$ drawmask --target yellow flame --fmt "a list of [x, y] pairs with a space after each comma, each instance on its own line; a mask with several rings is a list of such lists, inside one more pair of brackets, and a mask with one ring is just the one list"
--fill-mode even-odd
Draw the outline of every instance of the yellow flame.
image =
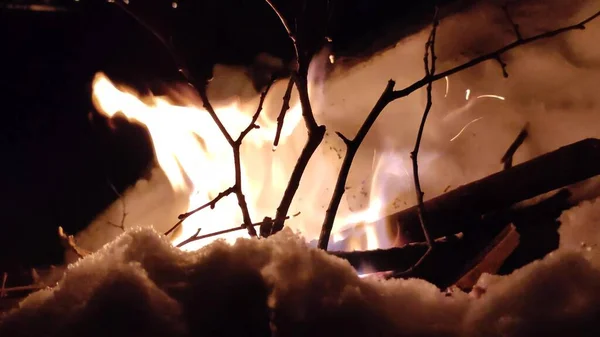
[[[189, 198], [189, 204], [182, 212], [189, 211], [212, 200], [221, 192], [232, 186], [235, 174], [231, 147], [208, 113], [195, 103], [194, 97], [178, 97], [178, 105], [167, 97], [148, 96], [142, 97], [131, 89], [121, 86], [117, 86], [102, 73], [98, 73], [93, 80], [93, 100], [98, 110], [110, 118], [119, 113], [146, 126], [150, 134], [159, 166], [165, 173], [174, 191]], [[272, 145], [277, 127], [277, 121], [262, 114], [256, 123], [261, 127], [251, 131], [242, 142], [242, 184], [250, 214], [254, 221], [259, 221], [265, 216], [272, 216], [281, 195], [270, 196], [272, 191], [265, 186], [278, 186], [276, 190], [282, 192], [289, 178], [290, 161], [296, 159], [273, 150]], [[408, 174], [406, 170], [395, 172], [405, 164], [394, 162], [398, 159], [392, 152], [384, 152], [375, 158], [368, 209], [353, 213], [347, 210], [336, 219], [333, 236], [334, 241], [341, 239], [339, 231], [361, 225], [363, 229], [361, 236], [365, 241], [361, 244], [350, 248], [358, 249], [374, 249], [386, 245], [385, 234], [376, 222], [385, 214], [386, 202], [395, 199], [386, 189], [390, 179], [406, 180]], [[172, 238], [174, 245], [195, 234], [202, 227], [201, 235], [235, 227], [243, 222], [236, 197], [232, 195], [220, 200], [213, 209], [199, 212], [184, 221], [180, 232]], [[250, 105], [253, 109], [247, 108], [239, 103], [232, 103], [227, 105], [215, 106], [216, 113], [232, 137], [236, 138], [250, 123], [257, 104]], [[301, 107], [296, 100], [291, 102], [281, 133], [280, 145], [285, 144], [301, 120]], [[230, 240], [247, 236], [246, 231], [238, 231], [185, 245], [184, 249], [196, 249], [218, 238]], [[306, 208], [317, 208], [309, 200]], [[269, 195], [269, 202], [264, 202], [265, 194]], [[321, 156], [313, 160], [324, 160]], [[305, 209], [299, 210], [304, 214]]]
[[[193, 105], [177, 106], [164, 97], [146, 97], [143, 102], [134, 91], [123, 87], [117, 88], [104, 74], [98, 73], [93, 82], [93, 98], [98, 110], [110, 117], [119, 112], [123, 113], [127, 118], [144, 124], [148, 129], [153, 143], [157, 161], [176, 192], [189, 193], [189, 207], [188, 211], [213, 199], [222, 191], [231, 186], [234, 180], [234, 171], [232, 151], [224, 136], [206, 111]], [[235, 197], [221, 199], [213, 210], [198, 213], [185, 222], [179, 238], [184, 239], [192, 235], [202, 223], [203, 233], [229, 228], [242, 223]], [[235, 103], [214, 109], [229, 132], [234, 138], [251, 123], [251, 114], [245, 113]], [[276, 128], [276, 121], [263, 118], [256, 122], [261, 127], [249, 133], [242, 146], [258, 148], [272, 143]], [[250, 213], [255, 216], [261, 212], [257, 207], [257, 198], [261, 191], [260, 184], [250, 179], [247, 174], [248, 168], [255, 164], [250, 156], [242, 164], [242, 178]], [[300, 120], [301, 114], [299, 105], [295, 105], [288, 111], [281, 135], [282, 144], [291, 133]], [[229, 235], [230, 238], [246, 235], [243, 230]], [[285, 174], [279, 173], [279, 179], [284, 179]]]

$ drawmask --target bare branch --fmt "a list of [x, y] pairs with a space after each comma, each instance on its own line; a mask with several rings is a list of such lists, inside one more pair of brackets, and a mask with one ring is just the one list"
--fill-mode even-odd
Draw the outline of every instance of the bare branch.
[[198, 228], [195, 234], [193, 235], [189, 238], [183, 241], [176, 246], [177, 247], [179, 248], [187, 244], [196, 240], [199, 240], [197, 239], [199, 232], [200, 234], [201, 228]]
[[245, 137], [251, 130], [259, 128], [256, 122], [262, 110], [265, 99], [271, 87], [274, 82], [274, 79], [271, 79], [264, 91], [262, 92], [260, 97], [258, 106], [255, 113], [252, 117], [251, 121], [244, 131], [243, 130], [238, 138], [234, 143], [239, 147]]
[[122, 206], [122, 214], [120, 224], [116, 224], [111, 221], [107, 221], [108, 224], [120, 229], [125, 232], [125, 220], [127, 215], [125, 199], [118, 191], [114, 185], [111, 181], [107, 179], [107, 181], [110, 187], [117, 196], [121, 202]]
[[339, 133], [338, 135], [343, 138], [347, 148], [334, 189], [322, 226], [318, 242], [318, 248], [325, 250], [327, 249], [331, 232], [338, 209], [345, 190], [346, 183], [353, 160], [363, 140], [379, 115], [391, 100], [390, 98], [395, 84], [394, 80], [389, 80], [387, 85], [379, 99], [363, 123], [356, 136], [351, 140]]
[[504, 168], [505, 170], [512, 167], [514, 155], [520, 146], [521, 146], [528, 136], [528, 128], [529, 124], [527, 122], [511, 145], [509, 147], [506, 152], [502, 157], [500, 162], [504, 164]]
[[[405, 97], [417, 90], [446, 77], [472, 67], [488, 60], [494, 59], [499, 60], [503, 66], [505, 76], [509, 75], [505, 71], [505, 65], [500, 59], [501, 55], [517, 47], [555, 36], [572, 30], [585, 29], [586, 24], [600, 16], [599, 11], [578, 23], [527, 38], [518, 40], [493, 52], [480, 56], [448, 70], [435, 74], [435, 67], [429, 68], [425, 76], [420, 80], [400, 90], [394, 90], [395, 81], [390, 80], [377, 102], [365, 120], [355, 138], [347, 142], [347, 149], [334, 190], [322, 227], [318, 243], [318, 248], [327, 249], [330, 235], [338, 208], [345, 190], [346, 181], [354, 157], [362, 141], [379, 115], [388, 104], [397, 99]], [[426, 108], [419, 132], [422, 135], [422, 129], [430, 107]], [[417, 154], [421, 136], [418, 136], [418, 143], [415, 147]], [[422, 225], [422, 230], [426, 233], [426, 228]], [[418, 177], [418, 168], [414, 177]], [[428, 99], [428, 106], [430, 103], [431, 99]], [[431, 53], [434, 60], [435, 54]], [[426, 241], [431, 242], [431, 237]], [[422, 200], [422, 194], [418, 198]], [[424, 221], [420, 221], [421, 226]], [[421, 260], [428, 254], [426, 253]]]
[[507, 19], [511, 25], [513, 29], [515, 35], [517, 39], [518, 40], [522, 40], [522, 36], [520, 32], [520, 28], [519, 25], [515, 23], [510, 14], [508, 7], [508, 3], [507, 3], [502, 6], [502, 8], [503, 10]]
[[[235, 167], [235, 183], [230, 193], [235, 193], [242, 213], [244, 223], [247, 228], [250, 235], [256, 237], [256, 232], [251, 224], [252, 222], [244, 195], [242, 189], [240, 148], [241, 142], [246, 135], [255, 127], [255, 123], [262, 108], [264, 97], [271, 85], [268, 86], [261, 98], [259, 105], [251, 123], [248, 127], [240, 136], [237, 140], [233, 139], [218, 116], [209, 100], [207, 92], [207, 81], [198, 81], [194, 78], [183, 60], [179, 57], [171, 43], [143, 20], [128, 9], [121, 1], [115, 3], [125, 12], [156, 37], [167, 50], [171, 56], [180, 73], [190, 86], [196, 90], [202, 100], [204, 108], [209, 114], [223, 135], [230, 146], [232, 147]], [[167, 232], [167, 234], [179, 226], [184, 219], [180, 217], [180, 221]], [[193, 211], [192, 214], [197, 211]]]
[[497, 61], [501, 68], [502, 72], [504, 78], [508, 78], [509, 76], [508, 72], [507, 71], [507, 65], [502, 59], [500, 56], [498, 56], [494, 59]]
[[[181, 247], [189, 243], [203, 239], [207, 238], [221, 235], [233, 232], [244, 229], [244, 225], [232, 228], [214, 232], [208, 234], [202, 235], [198, 235], [201, 229], [198, 229], [196, 233], [189, 238], [183, 241], [176, 246]], [[273, 220], [267, 217], [261, 222], [251, 224], [254, 227], [258, 226], [262, 226], [266, 224], [273, 224]], [[293, 217], [297, 216], [301, 213], [296, 213]], [[288, 215], [286, 218], [287, 219], [291, 218]]]
[[5, 288], [8, 275], [7, 272], [5, 272], [3, 273], [3, 277], [2, 284], [0, 290], [0, 298], [4, 297], [6, 296], [5, 292]]
[[[315, 36], [303, 35], [302, 41], [298, 41], [297, 30], [292, 31], [288, 23], [285, 19], [282, 14], [270, 0], [266, 0], [276, 14], [281, 20], [293, 43], [296, 54], [296, 69], [292, 76], [297, 88], [302, 109], [302, 116], [306, 126], [308, 134], [308, 138], [304, 147], [295, 165], [281, 201], [277, 209], [272, 230], [272, 234], [280, 231], [283, 227], [286, 217], [307, 165], [310, 159], [322, 141], [324, 137], [326, 129], [324, 125], [319, 125], [316, 121], [312, 109], [308, 92], [308, 68], [314, 53], [318, 48], [316, 41], [324, 41], [325, 36]], [[304, 22], [309, 22], [306, 17], [296, 18]], [[303, 16], [308, 15], [305, 7], [302, 12]]]
[[231, 187], [219, 193], [215, 198], [191, 211], [181, 214], [177, 218], [180, 220], [163, 235], [168, 236], [172, 232], [185, 220], [189, 217], [198, 212], [208, 207], [213, 209], [218, 201], [223, 198], [235, 192], [235, 187]]
[[63, 247], [74, 252], [79, 258], [81, 258], [89, 254], [92, 253], [82, 248], [78, 247], [73, 236], [71, 235], [66, 234], [61, 226], [58, 227], [58, 232], [59, 238]]
[[280, 20], [288, 35], [294, 44], [296, 44], [296, 39], [294, 34], [293, 34], [288, 22], [287, 21], [283, 16], [282, 14], [272, 2], [271, 0], [265, 0], [267, 3], [276, 14]]
[[289, 102], [291, 98], [291, 93], [293, 86], [294, 82], [294, 78], [290, 77], [283, 99], [281, 110], [277, 118], [277, 127], [275, 136], [273, 144], [273, 150], [275, 150], [279, 144], [280, 137], [285, 117], [286, 114], [290, 107]]
[[519, 46], [530, 44], [537, 41], [550, 38], [569, 31], [576, 30], [581, 30], [585, 29], [585, 25], [600, 16], [600, 11], [597, 12], [583, 20], [575, 24], [567, 26], [519, 40], [504, 46], [494, 51], [480, 56], [470, 60], [460, 65], [432, 76], [429, 78], [425, 77], [418, 81], [403, 89], [395, 90], [391, 98], [392, 100], [408, 96], [415, 91], [427, 85], [429, 81], [434, 82], [479, 64], [487, 60], [496, 59], [505, 53]]
[[[424, 194], [421, 188], [418, 164], [418, 155], [426, 121], [433, 103], [432, 92], [433, 82], [429, 81], [426, 88], [427, 96], [427, 103], [421, 121], [417, 135], [414, 148], [411, 155], [413, 170], [413, 176], [421, 227], [423, 233], [426, 241], [429, 247], [427, 251], [415, 266], [418, 266], [429, 253], [433, 247], [433, 242], [426, 225], [425, 217]], [[437, 8], [436, 10], [430, 35], [425, 45], [424, 65], [426, 77], [429, 78], [435, 75], [436, 65], [435, 43], [437, 31], [439, 23], [437, 16]]]

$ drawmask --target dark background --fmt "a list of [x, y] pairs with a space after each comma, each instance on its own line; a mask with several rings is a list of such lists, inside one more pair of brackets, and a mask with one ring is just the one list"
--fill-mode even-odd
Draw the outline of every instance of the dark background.
[[[153, 152], [144, 128], [118, 119], [110, 127], [108, 121], [95, 112], [91, 102], [91, 80], [96, 72], [103, 71], [115, 80], [147, 90], [164, 83], [181, 80], [169, 55], [152, 35], [116, 5], [101, 1], [44, 1], [51, 11], [32, 11], [25, 6], [32, 2], [0, 2], [0, 38], [2, 58], [0, 65], [0, 219], [0, 271], [61, 262], [63, 256], [56, 232], [59, 225], [71, 234], [83, 228], [101, 211], [117, 197], [110, 184], [122, 191], [145, 173], [152, 164]], [[180, 0], [177, 9], [172, 9], [172, 1], [152, 0], [130, 0], [129, 9], [171, 39], [179, 52], [195, 70], [218, 63], [249, 65], [259, 52], [267, 52], [288, 61], [292, 60], [292, 46], [278, 19], [263, 0]], [[363, 58], [390, 45], [408, 33], [428, 23], [432, 15], [433, 1], [333, 0], [334, 9], [328, 29], [335, 55], [356, 59]], [[466, 2], [436, 1], [443, 5], [454, 4], [454, 10]], [[287, 4], [291, 0], [282, 0], [274, 3]]]

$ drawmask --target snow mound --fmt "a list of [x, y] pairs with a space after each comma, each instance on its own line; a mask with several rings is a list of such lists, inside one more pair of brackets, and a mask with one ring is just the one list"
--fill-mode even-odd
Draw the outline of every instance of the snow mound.
[[[53, 288], [34, 293], [22, 302], [19, 308], [6, 315], [0, 324], [0, 336], [272, 336], [563, 336], [600, 336], [600, 328], [594, 321], [600, 317], [600, 271], [582, 251], [564, 248], [507, 276], [484, 276], [478, 283], [485, 293], [477, 297], [458, 291], [449, 296], [423, 280], [388, 280], [361, 279], [347, 262], [307, 246], [303, 239], [286, 230], [266, 240], [240, 239], [233, 245], [218, 241], [195, 252], [184, 252], [171, 246], [162, 235], [149, 228], [136, 228], [128, 231], [97, 252], [69, 266], [63, 279]], [[573, 209], [562, 216], [566, 227], [577, 226], [568, 219], [586, 219], [592, 208], [600, 215], [599, 201]]]

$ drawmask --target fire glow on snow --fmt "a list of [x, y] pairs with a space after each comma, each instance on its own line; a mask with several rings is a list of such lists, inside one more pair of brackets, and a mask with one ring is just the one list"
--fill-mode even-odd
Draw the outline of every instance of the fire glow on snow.
[[[0, 336], [26, 336], [271, 336], [272, 331], [282, 336], [597, 336], [600, 332], [596, 319], [600, 316], [600, 256], [596, 248], [590, 249], [580, 246], [580, 237], [569, 234], [597, 230], [600, 213], [600, 200], [586, 203], [562, 215], [561, 248], [543, 259], [503, 277], [484, 275], [478, 283], [486, 291], [479, 298], [456, 290], [448, 297], [433, 285], [417, 279], [383, 281], [359, 277], [347, 262], [307, 246], [303, 239], [286, 230], [266, 240], [239, 239], [233, 247], [220, 240], [193, 252], [185, 252], [175, 248], [162, 236], [151, 229], [131, 229], [95, 253], [70, 266], [64, 278], [54, 288], [37, 292], [22, 302], [19, 309], [8, 315], [0, 325]], [[599, 237], [595, 235], [587, 238], [587, 245], [595, 246]]]
[[[239, 239], [234, 246], [218, 241], [189, 253], [177, 249], [151, 228], [132, 228], [107, 245], [120, 232], [106, 222], [120, 223], [122, 203], [116, 203], [76, 238], [84, 247], [99, 251], [71, 265], [56, 287], [32, 294], [0, 323], [0, 336], [269, 336], [273, 330], [280, 336], [600, 336], [600, 264], [598, 226], [600, 219], [600, 201], [586, 202], [562, 215], [560, 249], [508, 276], [483, 276], [478, 283], [485, 291], [481, 298], [457, 291], [448, 297], [431, 284], [418, 280], [379, 281], [360, 277], [346, 262], [308, 247], [305, 239], [313, 238], [319, 226], [340, 162], [336, 149], [343, 144], [329, 135], [309, 167], [291, 211], [304, 213], [292, 227], [305, 237], [296, 236], [289, 229], [266, 240]], [[514, 158], [519, 162], [583, 138], [599, 137], [597, 84], [600, 73], [598, 44], [599, 24], [593, 21], [585, 30], [511, 52], [505, 57], [510, 77], [504, 81], [497, 63], [489, 62], [434, 85], [434, 109], [425, 131], [421, 160], [423, 187], [429, 197], [499, 170], [499, 158], [525, 123], [530, 124], [530, 136]], [[396, 210], [413, 204], [409, 156], [425, 101], [418, 93], [390, 105], [375, 125], [353, 165], [341, 219], [363, 216], [367, 221], [382, 215], [369, 212], [373, 193], [382, 203], [393, 204]], [[401, 88], [421, 78], [423, 43], [427, 32], [421, 32], [359, 66], [343, 70], [343, 60], [337, 60], [328, 78], [321, 82], [312, 77], [312, 92], [318, 121], [351, 137], [391, 76]], [[199, 205], [189, 197], [200, 187], [204, 199], [232, 183], [230, 172], [218, 172], [231, 178], [197, 183], [179, 155], [147, 180], [142, 180], [123, 195], [127, 208], [126, 228], [152, 224], [160, 232], [169, 227], [178, 214]], [[438, 34], [439, 68], [452, 66], [481, 52], [513, 40], [513, 33], [496, 3], [487, 2], [443, 21]], [[267, 184], [261, 178], [285, 180], [307, 135], [291, 112], [285, 143], [273, 154], [269, 137], [262, 134], [272, 129], [285, 84], [276, 84], [266, 103], [262, 131], [254, 130], [246, 146], [266, 157], [251, 163], [246, 186], [258, 196]], [[576, 21], [591, 8], [594, 12], [600, 1], [551, 1], [524, 1], [513, 9], [524, 35]], [[100, 77], [100, 85], [122, 98], [130, 97], [131, 114], [144, 112], [147, 126], [157, 123], [161, 132], [169, 132], [170, 123], [153, 114], [164, 107], [185, 117], [201, 104], [183, 91], [178, 91], [178, 103], [153, 97], [153, 105]], [[240, 98], [238, 102], [215, 103], [221, 116], [240, 115], [239, 121], [247, 121], [257, 100]], [[215, 223], [210, 209], [194, 223], [208, 233], [214, 225], [232, 227], [240, 223]], [[229, 150], [220, 158], [221, 143], [204, 145], [212, 149], [204, 154], [214, 162], [229, 161]], [[177, 167], [184, 190], [175, 190], [166, 167]], [[220, 67], [211, 86], [218, 87], [219, 74], [240, 76], [238, 71]], [[253, 207], [258, 221], [261, 208], [275, 209], [256, 198]], [[482, 95], [496, 95], [502, 99], [475, 99]], [[465, 107], [465, 90], [470, 89], [470, 98]], [[213, 122], [207, 119], [205, 128], [214, 128]], [[180, 204], [162, 207], [173, 199]], [[369, 180], [359, 173], [373, 172]], [[192, 128], [187, 119], [179, 124]], [[105, 113], [116, 110], [104, 105]]]
[[[434, 84], [434, 104], [426, 127], [419, 157], [421, 181], [426, 198], [432, 198], [447, 190], [491, 174], [500, 169], [499, 159], [524, 125], [529, 124], [529, 136], [514, 157], [518, 163], [587, 137], [600, 137], [600, 127], [597, 122], [598, 96], [596, 92], [600, 55], [597, 46], [588, 42], [599, 37], [598, 22], [594, 21], [583, 31], [575, 31], [535, 45], [522, 47], [504, 55], [510, 77], [505, 80], [498, 65], [493, 60]], [[99, 74], [94, 91], [96, 107], [110, 116], [119, 111], [134, 122], [144, 123], [150, 131], [160, 165], [148, 180], [141, 180], [123, 194], [123, 202], [117, 201], [76, 237], [82, 247], [95, 251], [122, 232], [108, 223], [120, 223], [125, 203], [126, 211], [125, 227], [150, 226], [163, 233], [176, 222], [178, 215], [202, 204], [233, 184], [232, 152], [211, 119], [202, 109], [200, 100], [187, 88], [174, 88], [168, 97], [142, 97]], [[338, 130], [350, 138], [355, 134], [389, 78], [396, 79], [398, 89], [409, 85], [422, 77], [423, 44], [428, 33], [427, 29], [400, 42], [397, 46], [349, 69], [340, 58], [331, 66], [326, 52], [310, 65], [310, 93], [317, 120], [330, 130], [308, 165], [289, 213], [302, 213], [286, 223], [309, 241], [317, 238], [344, 152], [344, 145], [333, 132]], [[378, 119], [359, 151], [353, 164], [332, 237], [338, 244], [335, 249], [365, 249], [389, 246], [394, 238], [388, 237], [384, 223], [374, 227], [356, 228], [355, 223], [371, 221], [413, 205], [415, 201], [410, 156], [425, 102], [423, 90], [389, 105]], [[254, 222], [273, 216], [290, 174], [306, 139], [306, 132], [300, 117], [295, 88], [284, 127], [283, 141], [276, 152], [271, 151], [277, 117], [286, 85], [284, 80], [275, 84], [267, 98], [259, 122], [260, 128], [249, 133], [242, 149], [244, 189]], [[436, 43], [439, 69], [443, 70], [514, 40], [514, 34], [502, 10], [495, 3], [484, 3], [442, 21]], [[243, 69], [218, 66], [208, 94], [228, 130], [235, 138], [255, 111], [258, 97]], [[522, 35], [530, 35], [575, 22], [597, 9], [598, 1], [543, 2], [531, 0], [512, 5], [513, 19], [520, 23]], [[175, 242], [182, 241], [203, 225], [202, 235], [241, 224], [240, 213], [234, 195], [220, 201], [214, 210], [205, 210], [187, 219]], [[196, 248], [209, 242], [205, 240], [187, 248]], [[247, 234], [240, 230], [230, 239]]]

